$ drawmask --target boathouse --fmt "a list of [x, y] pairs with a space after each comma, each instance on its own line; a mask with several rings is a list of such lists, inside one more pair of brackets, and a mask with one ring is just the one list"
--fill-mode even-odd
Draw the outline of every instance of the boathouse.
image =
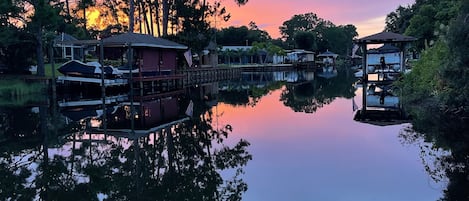
[[329, 65], [335, 65], [335, 62], [338, 56], [339, 55], [328, 50], [325, 52], [321, 53], [317, 55], [317, 62], [318, 66]]
[[[363, 58], [362, 58], [364, 66], [363, 69], [363, 79], [369, 80], [371, 75], [375, 75], [371, 77], [379, 78], [378, 73], [388, 77], [393, 77], [405, 71], [405, 60], [406, 50], [411, 42], [417, 40], [416, 38], [395, 33], [391, 32], [382, 32], [355, 40], [354, 42], [362, 48], [363, 52]], [[382, 45], [382, 47], [375, 50], [368, 49], [369, 45]], [[384, 66], [387, 69], [383, 69]], [[381, 69], [380, 71], [377, 69]]]
[[[409, 43], [416, 40], [416, 38], [402, 35], [390, 32], [382, 32], [355, 40], [355, 43], [359, 45], [364, 52], [363, 56], [362, 93], [362, 108], [355, 114], [354, 119], [361, 122], [379, 125], [390, 125], [405, 122], [408, 118], [399, 100], [399, 89], [392, 84], [405, 70], [405, 53]], [[369, 45], [382, 45], [381, 48], [368, 50]]]
[[[183, 76], [182, 69], [177, 68], [184, 65], [184, 60], [179, 60], [178, 56], [182, 54], [188, 47], [165, 39], [155, 37], [150, 35], [131, 33], [125, 33], [98, 40], [74, 41], [75, 40], [65, 41], [61, 41], [56, 44], [58, 46], [79, 46], [77, 45], [99, 47], [99, 63], [93, 62], [97, 66], [112, 66], [113, 69], [117, 69], [117, 73], [112, 80], [104, 77], [98, 78], [83, 76], [60, 76], [57, 78], [58, 82], [83, 85], [94, 85], [98, 84], [105, 87], [112, 86], [126, 86], [140, 91], [139, 95], [142, 96], [148, 93], [159, 93], [163, 91], [167, 91], [182, 87], [183, 83]], [[82, 68], [89, 64], [83, 64]]]
[[[103, 39], [104, 53], [104, 59], [121, 59], [122, 61], [127, 59], [131, 63], [131, 68], [139, 73], [139, 77], [145, 77], [163, 75], [175, 75], [177, 70], [178, 62], [177, 56], [179, 51], [180, 52], [187, 50], [186, 46], [164, 39], [145, 34], [130, 33], [126, 33]], [[132, 56], [130, 57], [124, 53], [129, 53], [128, 50], [132, 50]]]

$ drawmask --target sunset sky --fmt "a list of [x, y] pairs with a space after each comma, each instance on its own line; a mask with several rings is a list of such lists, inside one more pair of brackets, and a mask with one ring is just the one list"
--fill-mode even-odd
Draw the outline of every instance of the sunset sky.
[[352, 24], [356, 26], [360, 37], [380, 32], [384, 29], [385, 23], [385, 18], [387, 14], [393, 11], [400, 5], [406, 6], [413, 4], [416, 0], [389, 0], [385, 1], [367, 0], [357, 0], [353, 1], [337, 0], [296, 0], [282, 1], [260, 0], [250, 0], [246, 5], [239, 7], [234, 3], [234, 0], [221, 0], [231, 14], [231, 20], [227, 23], [218, 22], [217, 26], [221, 27], [232, 26], [247, 26], [250, 21], [254, 21], [260, 29], [268, 31], [272, 38], [276, 38], [280, 37], [279, 28], [283, 22], [289, 20], [294, 15], [312, 12], [316, 14], [321, 18], [332, 22], [336, 25], [341, 25]]

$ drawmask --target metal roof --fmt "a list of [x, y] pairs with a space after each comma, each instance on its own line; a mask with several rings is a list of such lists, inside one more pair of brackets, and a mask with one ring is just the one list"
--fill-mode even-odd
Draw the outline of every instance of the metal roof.
[[125, 46], [129, 45], [133, 47], [152, 47], [170, 49], [187, 49], [187, 46], [182, 45], [178, 43], [161, 38], [153, 37], [155, 36], [145, 34], [129, 33], [126, 33], [118, 35], [112, 36], [108, 38], [102, 39], [105, 47], [112, 47]]
[[417, 38], [409, 36], [407, 36], [391, 32], [383, 32], [379, 33], [368, 36], [355, 40], [356, 43], [363, 44], [373, 44], [390, 43], [409, 42], [417, 40]]
[[184, 50], [188, 48], [188, 47], [175, 42], [145, 34], [129, 33], [125, 33], [123, 34], [117, 35], [102, 39], [102, 40], [76, 40], [56, 41], [56, 45], [99, 45], [101, 41], [103, 42], [103, 47], [125, 47], [129, 46], [136, 47], [151, 47], [169, 49], [180, 49]]
[[327, 51], [322, 53], [316, 56], [321, 57], [336, 57], [339, 55], [337, 54], [336, 54], [328, 50]]
[[78, 40], [74, 37], [68, 34], [64, 33], [61, 33], [55, 37], [54, 40], [54, 41], [58, 42], [56, 41], [76, 41]]

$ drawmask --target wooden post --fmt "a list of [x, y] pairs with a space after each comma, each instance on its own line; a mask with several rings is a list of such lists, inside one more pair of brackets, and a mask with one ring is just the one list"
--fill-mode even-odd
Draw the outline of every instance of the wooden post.
[[50, 56], [51, 70], [52, 76], [51, 83], [53, 99], [55, 102], [56, 98], [56, 82], [55, 78], [56, 76], [55, 74], [54, 51], [53, 49], [55, 45], [53, 44], [55, 43], [53, 40], [50, 49]]
[[131, 124], [131, 134], [134, 135], [135, 133], [135, 121], [134, 116], [135, 118], [134, 109], [134, 102], [133, 97], [134, 99], [133, 88], [133, 79], [132, 66], [133, 50], [131, 47], [131, 43], [128, 43], [127, 46], [128, 52], [127, 50], [127, 54], [128, 60], [127, 58], [128, 63], [127, 63], [129, 70], [129, 74], [130, 74], [129, 78], [130, 90], [130, 110], [131, 118], [130, 116]]
[[362, 111], [360, 111], [364, 114], [366, 112], [367, 104], [366, 96], [368, 85], [368, 75], [367, 68], [368, 70], [367, 57], [367, 45], [368, 44], [364, 43], [362, 45], [363, 54], [362, 67], [363, 76], [362, 74], [362, 93], [363, 91], [362, 98]]
[[104, 133], [106, 136], [107, 132], [107, 120], [106, 101], [106, 97], [104, 77], [104, 61], [103, 63], [104, 52], [103, 54], [104, 49], [103, 47], [104, 45], [102, 40], [100, 40], [99, 45], [100, 51], [99, 62], [101, 66], [101, 92], [102, 102], [103, 116], [102, 120]]
[[363, 74], [362, 76], [362, 80], [368, 80], [368, 75], [367, 68], [368, 70], [367, 57], [367, 44], [365, 43], [363, 43], [362, 46], [363, 55], [362, 60], [362, 66], [363, 64], [362, 70]]
[[405, 68], [405, 64], [406, 50], [405, 51], [406, 47], [405, 49], [406, 43], [404, 42], [401, 44], [400, 51], [401, 49], [400, 54], [401, 54], [400, 69], [401, 73], [404, 73]]

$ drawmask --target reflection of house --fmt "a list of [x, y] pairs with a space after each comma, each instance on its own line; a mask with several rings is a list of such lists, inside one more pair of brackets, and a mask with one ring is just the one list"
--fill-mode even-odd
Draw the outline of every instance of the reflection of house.
[[57, 36], [56, 36], [54, 40], [56, 49], [56, 54], [58, 54], [58, 58], [59, 57], [63, 59], [80, 60], [83, 58], [84, 52], [84, 46], [75, 44], [72, 43], [79, 40], [76, 39], [76, 38], [68, 34], [62, 33]]
[[274, 81], [284, 81], [290, 83], [295, 83], [299, 82], [310, 81], [314, 80], [314, 72], [310, 71], [280, 71], [278, 72], [272, 72]]
[[[175, 92], [162, 94], [155, 96], [134, 97], [133, 101], [129, 102], [127, 95], [115, 96], [105, 98], [106, 107], [103, 110], [103, 100], [99, 99], [89, 99], [63, 102], [59, 102], [62, 114], [72, 121], [77, 122], [89, 122], [87, 126], [90, 126], [100, 132], [102, 132], [105, 126], [108, 133], [127, 136], [133, 127], [135, 133], [140, 134], [146, 134], [188, 119], [184, 114], [186, 107], [181, 107], [181, 100], [180, 95], [185, 92], [182, 90]], [[105, 118], [106, 124], [102, 123]]]
[[335, 67], [336, 60], [338, 56], [338, 54], [336, 54], [328, 50], [318, 55], [317, 54], [318, 60], [316, 63], [317, 63], [317, 67], [322, 70], [319, 74], [318, 72], [318, 76], [326, 78], [329, 78], [336, 77], [338, 73]]

